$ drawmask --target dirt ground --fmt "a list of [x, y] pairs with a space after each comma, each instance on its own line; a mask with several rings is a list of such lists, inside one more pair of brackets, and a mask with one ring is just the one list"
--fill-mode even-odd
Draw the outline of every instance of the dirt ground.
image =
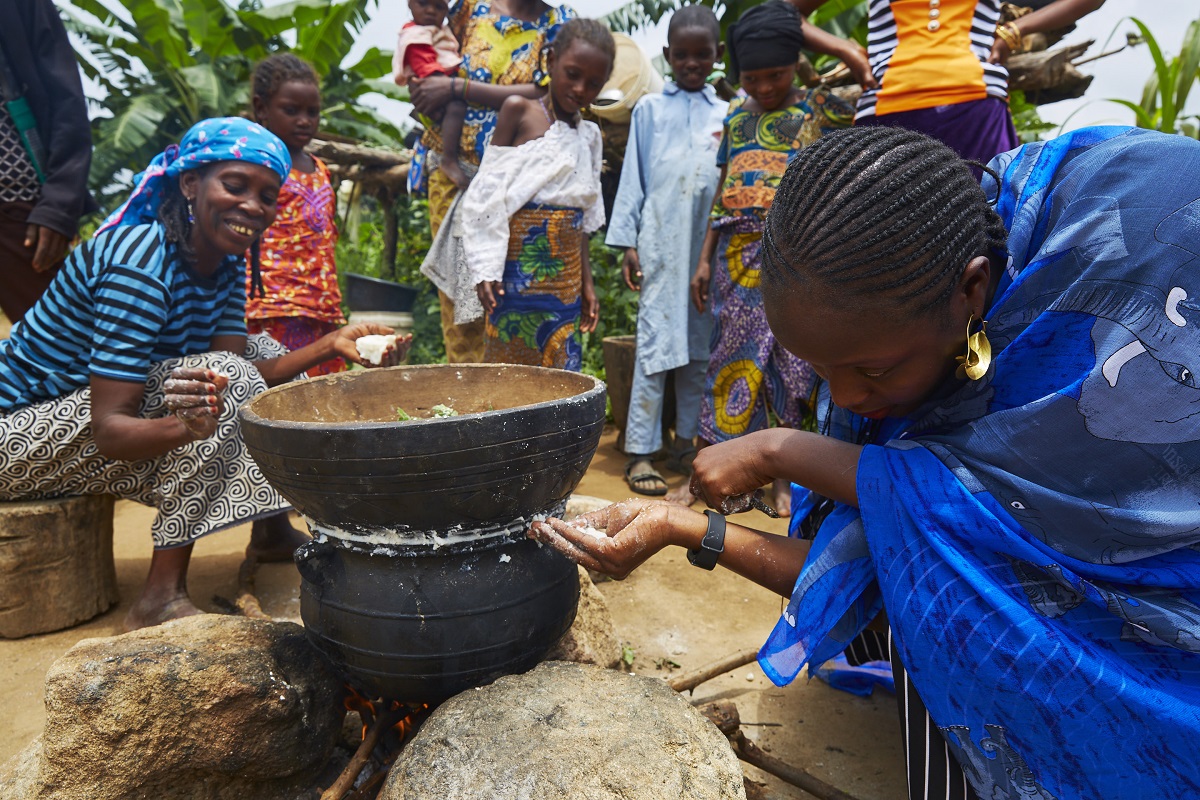
[[[894, 698], [879, 691], [868, 700], [833, 690], [820, 681], [801, 678], [790, 687], [775, 687], [754, 664], [699, 686], [694, 700], [728, 699], [736, 702], [748, 735], [775, 756], [809, 772], [862, 800], [900, 800], [905, 796], [898, 721]], [[664, 677], [699, 667], [744, 648], [760, 646], [780, 614], [781, 599], [721, 568], [709, 573], [690, 566], [681, 549], [658, 554], [625, 581], [606, 581], [599, 584], [612, 612], [620, 638], [634, 650], [633, 672]], [[115, 635], [145, 576], [151, 551], [149, 531], [152, 510], [122, 501], [116, 506], [114, 551], [122, 603], [102, 616], [69, 630], [0, 643], [0, 709], [0, 763], [22, 750], [43, 729], [43, 677], [53, 661], [82, 638]], [[216, 611], [221, 604], [213, 598], [236, 596], [236, 575], [249, 534], [248, 525], [202, 539], [196, 545], [190, 575], [190, 593], [203, 609]], [[621, 475], [624, 458], [615, 448], [616, 431], [609, 428], [578, 493], [614, 501], [630, 495]], [[292, 565], [263, 565], [258, 576], [259, 598], [266, 613], [299, 622], [299, 577]], [[780, 534], [786, 530], [783, 522], [752, 511], [738, 521]], [[776, 798], [809, 798], [807, 794], [760, 773]], [[8, 333], [0, 316], [0, 338]], [[674, 485], [683, 480], [666, 473]]]

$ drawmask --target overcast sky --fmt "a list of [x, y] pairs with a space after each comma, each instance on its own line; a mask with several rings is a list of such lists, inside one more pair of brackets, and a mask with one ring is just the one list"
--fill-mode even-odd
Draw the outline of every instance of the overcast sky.
[[[1133, 124], [1133, 112], [1103, 99], [1112, 97], [1138, 101], [1146, 80], [1153, 71], [1153, 62], [1148, 49], [1143, 45], [1082, 66], [1080, 71], [1096, 76], [1085, 97], [1040, 107], [1043, 118], [1060, 124], [1069, 119], [1068, 129], [1094, 124]], [[1072, 43], [1089, 39], [1097, 40], [1087, 55], [1097, 54], [1112, 34], [1108, 50], [1123, 43], [1125, 31], [1137, 29], [1123, 17], [1136, 16], [1150, 28], [1167, 57], [1178, 53], [1188, 21], [1200, 18], [1200, 0], [1109, 0], [1100, 9], [1082, 20], [1065, 42]], [[382, 0], [359, 43], [360, 50], [372, 46], [393, 48], [398, 28], [411, 17], [403, 0]], [[600, 16], [623, 4], [622, 0], [576, 0], [572, 5], [582, 16]], [[656, 28], [639, 32], [634, 37], [651, 56], [657, 53], [665, 43], [665, 21]], [[1192, 91], [1187, 108], [1192, 113], [1200, 113], [1200, 86]], [[388, 116], [402, 117], [403, 111], [386, 106]]]

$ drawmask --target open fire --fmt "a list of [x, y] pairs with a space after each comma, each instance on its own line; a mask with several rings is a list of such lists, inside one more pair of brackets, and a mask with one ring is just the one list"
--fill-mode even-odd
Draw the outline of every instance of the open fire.
[[[382, 699], [370, 700], [347, 683], [345, 687], [347, 693], [343, 702], [347, 712], [356, 712], [362, 721], [362, 742], [343, 771], [334, 782], [321, 796], [321, 800], [364, 800], [375, 797], [397, 755], [432, 711], [428, 704], [410, 704]], [[368, 775], [354, 788], [356, 782], [365, 771]]]

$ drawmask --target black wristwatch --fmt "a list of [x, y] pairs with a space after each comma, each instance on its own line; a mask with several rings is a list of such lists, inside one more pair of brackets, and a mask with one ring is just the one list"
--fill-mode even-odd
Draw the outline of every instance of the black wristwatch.
[[726, 518], [712, 510], [704, 510], [708, 518], [706, 531], [699, 548], [687, 550], [687, 558], [692, 565], [708, 570], [713, 570], [720, 556], [723, 552], [726, 529]]

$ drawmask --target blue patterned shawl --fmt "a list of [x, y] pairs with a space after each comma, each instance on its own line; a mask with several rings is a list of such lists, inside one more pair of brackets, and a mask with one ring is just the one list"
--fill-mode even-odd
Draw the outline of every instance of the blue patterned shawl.
[[[929, 403], [908, 421], [891, 421], [860, 458], [858, 481], [860, 511], [840, 505], [821, 525], [790, 602], [759, 656], [763, 668], [778, 685], [792, 681], [806, 663], [818, 664], [839, 652], [885, 604], [902, 662], [979, 795], [990, 800], [1200, 797], [1200, 291], [1200, 142], [1136, 129], [1090, 128], [998, 156], [991, 164], [1003, 182], [984, 182], [1009, 230], [1009, 263], [987, 315], [995, 360], [987, 375]], [[866, 421], [834, 408], [828, 419], [831, 434], [851, 440]]]
[[244, 161], [264, 166], [276, 172], [282, 182], [286, 181], [291, 169], [291, 158], [286, 146], [278, 137], [260, 125], [240, 117], [204, 119], [191, 127], [178, 145], [172, 144], [152, 160], [145, 170], [134, 177], [134, 188], [127, 200], [111, 214], [98, 229], [97, 233], [112, 227], [142, 224], [156, 220], [167, 180], [176, 180], [184, 172], [212, 163], [227, 161]]

